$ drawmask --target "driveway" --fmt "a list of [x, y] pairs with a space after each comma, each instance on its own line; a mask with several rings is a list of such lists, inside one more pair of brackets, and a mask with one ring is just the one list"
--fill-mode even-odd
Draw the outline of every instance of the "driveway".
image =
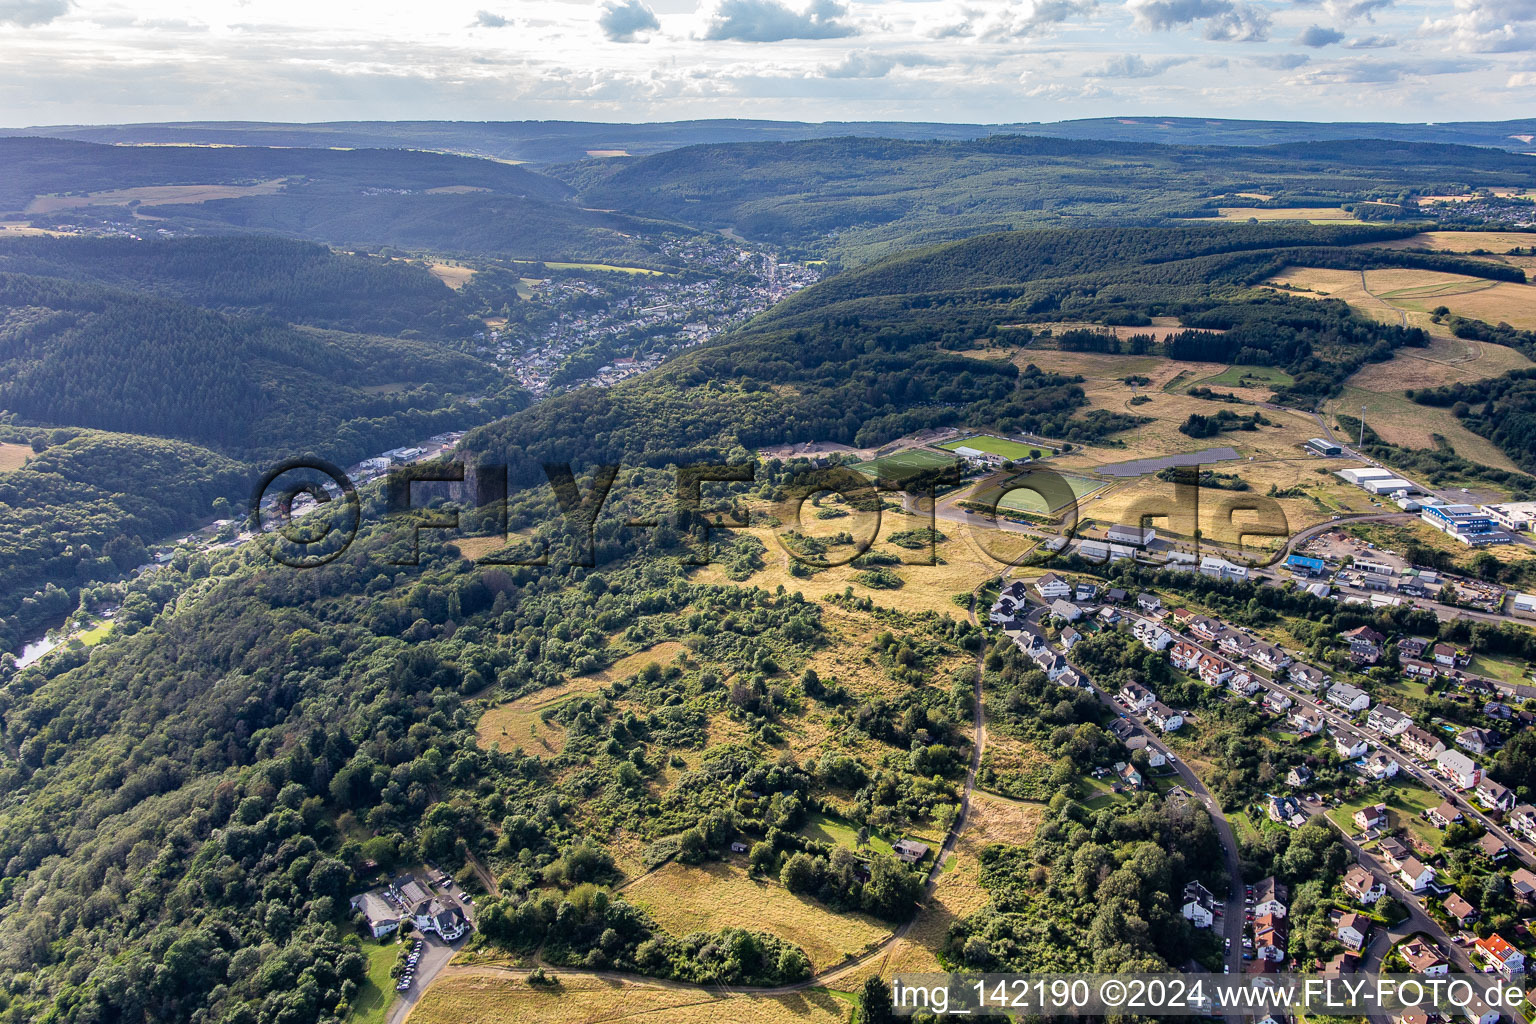
[[[445, 943], [435, 935], [421, 935], [417, 936], [425, 940], [425, 946], [418, 962], [413, 985], [406, 992], [396, 992], [395, 1002], [391, 1005], [386, 1017], [386, 1024], [399, 1024], [404, 1021], [438, 973], [446, 966], [457, 951], [458, 946]], [[459, 944], [464, 943], [461, 937]]]

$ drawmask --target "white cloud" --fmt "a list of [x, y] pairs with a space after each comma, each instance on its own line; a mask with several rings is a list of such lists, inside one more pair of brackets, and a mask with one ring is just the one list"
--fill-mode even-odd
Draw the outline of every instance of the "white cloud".
[[1184, 57], [1173, 57], [1158, 59], [1149, 62], [1136, 54], [1128, 54], [1111, 60], [1103, 67], [1085, 72], [1085, 77], [1106, 78], [1150, 78], [1160, 75], [1172, 67], [1189, 62], [1190, 58]]
[[848, 14], [848, 8], [837, 0], [812, 0], [804, 10], [794, 10], [778, 0], [719, 0], [707, 16], [702, 38], [709, 40], [733, 40], [753, 42], [774, 42], [792, 39], [826, 39], [857, 35], [858, 28], [838, 20]]
[[1300, 45], [1315, 48], [1323, 47], [1341, 42], [1345, 38], [1344, 33], [1336, 29], [1315, 25], [1311, 25], [1300, 33], [1295, 40]]
[[608, 39], [619, 42], [633, 42], [643, 33], [659, 31], [661, 26], [654, 11], [642, 0], [609, 0], [604, 6], [599, 18], [599, 24]]
[[1536, 49], [1536, 32], [1530, 23], [1536, 20], [1536, 0], [1454, 0], [1452, 16], [1440, 19], [1427, 19], [1422, 27], [1422, 34], [1441, 39], [1449, 38], [1457, 48], [1467, 52], [1514, 52]]
[[1272, 19], [1266, 10], [1243, 0], [1128, 0], [1127, 6], [1141, 28], [1159, 31], [1166, 31], [1201, 21], [1205, 22], [1205, 38], [1214, 41], [1261, 41], [1267, 39]]
[[472, 27], [495, 28], [507, 27], [511, 22], [504, 16], [485, 10], [481, 10], [477, 13]]
[[46, 24], [64, 15], [70, 8], [69, 0], [0, 0], [0, 24], [11, 24], [21, 27], [29, 27]]
[[827, 78], [881, 78], [897, 67], [922, 66], [931, 66], [942, 63], [921, 53], [906, 52], [898, 53], [878, 53], [868, 49], [849, 52], [841, 63], [821, 67], [821, 74]]
[[1382, 35], [1372, 35], [1374, 36], [1356, 37], [1351, 39], [1344, 45], [1351, 49], [1377, 49], [1394, 47], [1398, 45], [1397, 37]]

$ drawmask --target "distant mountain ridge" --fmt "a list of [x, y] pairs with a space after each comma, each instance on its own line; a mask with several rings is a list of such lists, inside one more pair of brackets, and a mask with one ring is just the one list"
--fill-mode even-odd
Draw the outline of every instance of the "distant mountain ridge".
[[1406, 143], [1434, 143], [1479, 146], [1519, 152], [1536, 151], [1536, 119], [1434, 123], [1269, 121], [1260, 120], [1125, 116], [1046, 122], [991, 124], [883, 121], [818, 123], [768, 120], [722, 119], [645, 123], [550, 121], [469, 122], [463, 121], [344, 121], [307, 124], [206, 121], [109, 125], [61, 125], [0, 130], [0, 136], [29, 135], [103, 143], [154, 145], [220, 145], [319, 148], [378, 147], [420, 149], [540, 163], [560, 163], [606, 154], [647, 155], [692, 145], [761, 141], [792, 141], [854, 136], [911, 140], [967, 140], [1002, 134], [1027, 134], [1052, 138], [1199, 145], [1258, 146], [1292, 142], [1376, 139]]

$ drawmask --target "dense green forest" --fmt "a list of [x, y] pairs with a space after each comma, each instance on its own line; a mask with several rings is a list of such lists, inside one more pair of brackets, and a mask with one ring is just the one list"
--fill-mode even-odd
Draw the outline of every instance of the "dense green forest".
[[995, 135], [985, 139], [930, 142], [856, 138], [687, 147], [631, 161], [584, 162], [554, 171], [577, 188], [582, 205], [621, 208], [637, 214], [714, 228], [730, 227], [742, 234], [858, 262], [902, 248], [999, 230], [1085, 217], [1152, 218], [1201, 215], [1216, 205], [1238, 205], [1227, 194], [1256, 190], [1282, 201], [1297, 194], [1327, 201], [1389, 197], [1429, 187], [1533, 183], [1534, 173], [1523, 156], [1486, 148], [1428, 145], [1395, 148], [1365, 141], [1307, 142], [1257, 148], [1211, 148]]
[[455, 397], [497, 388], [499, 374], [481, 361], [425, 342], [291, 328], [272, 320], [233, 317], [182, 303], [56, 279], [0, 274], [0, 404], [27, 422], [49, 425], [74, 425], [179, 438], [252, 458], [284, 458], [311, 450], [348, 462], [386, 447], [385, 438], [432, 434], [435, 412], [450, 410]]
[[496, 269], [480, 270], [460, 291], [452, 290], [420, 264], [334, 252], [315, 244], [270, 237], [223, 237], [138, 240], [120, 237], [21, 238], [0, 240], [0, 271], [34, 276], [57, 277], [159, 296], [231, 314], [265, 316], [282, 321], [359, 332], [399, 335], [408, 331], [432, 337], [467, 337], [484, 326], [476, 314], [517, 302], [516, 276]]

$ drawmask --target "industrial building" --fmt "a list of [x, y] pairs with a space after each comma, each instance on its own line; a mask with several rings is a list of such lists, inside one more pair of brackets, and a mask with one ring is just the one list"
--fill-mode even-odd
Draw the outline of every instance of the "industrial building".
[[1471, 504], [1451, 504], [1425, 508], [1421, 513], [1422, 520], [1467, 545], [1476, 546], [1510, 542], [1511, 536], [1496, 527], [1495, 520]]

